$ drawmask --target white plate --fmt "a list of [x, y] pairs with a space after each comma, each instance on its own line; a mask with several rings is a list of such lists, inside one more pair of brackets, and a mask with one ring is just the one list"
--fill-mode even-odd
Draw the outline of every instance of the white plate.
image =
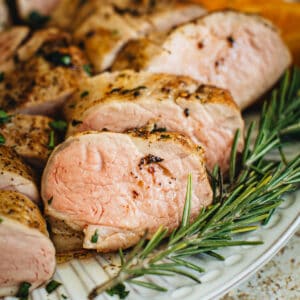
[[[286, 196], [286, 200], [276, 212], [271, 219], [267, 226], [263, 226], [257, 231], [239, 236], [239, 239], [254, 240], [260, 240], [264, 241], [264, 245], [254, 246], [241, 246], [224, 249], [217, 251], [226, 258], [225, 261], [218, 261], [208, 256], [202, 255], [192, 259], [194, 263], [196, 263], [204, 268], [206, 272], [201, 274], [195, 273], [201, 281], [201, 284], [195, 284], [190, 280], [180, 276], [168, 277], [164, 277], [154, 276], [145, 278], [160, 285], [167, 287], [169, 291], [165, 293], [161, 293], [140, 287], [129, 285], [126, 287], [131, 291], [126, 300], [153, 299], [157, 300], [174, 299], [196, 300], [201, 299], [216, 299], [246, 279], [260, 268], [267, 262], [284, 246], [300, 224], [300, 190]], [[31, 299], [36, 300], [52, 299], [54, 300], [63, 299], [62, 294], [73, 300], [82, 300], [87, 299], [88, 292], [97, 284], [104, 282], [108, 277], [117, 270], [113, 265], [119, 264], [114, 256], [104, 256], [98, 255], [97, 257], [81, 260], [74, 259], [70, 262], [58, 265], [54, 278], [64, 284], [49, 296], [43, 288], [35, 290], [32, 294]], [[288, 149], [288, 156], [299, 152], [299, 144], [293, 147]], [[107, 294], [103, 294], [96, 299], [111, 299]], [[112, 299], [119, 299], [116, 296]]]

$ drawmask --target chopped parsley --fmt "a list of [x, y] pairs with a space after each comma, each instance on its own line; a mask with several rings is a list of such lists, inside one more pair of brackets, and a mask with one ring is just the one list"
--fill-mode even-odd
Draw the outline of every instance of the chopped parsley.
[[65, 132], [67, 128], [67, 123], [63, 120], [55, 120], [57, 121], [53, 121], [49, 123], [49, 125], [52, 129], [57, 131], [60, 132]]
[[61, 284], [62, 283], [55, 281], [57, 280], [51, 280], [46, 286], [45, 288], [48, 293], [49, 294], [56, 290]]
[[62, 294], [61, 293], [61, 297], [64, 299], [68, 299], [68, 297], [66, 295]]
[[1, 83], [4, 79], [4, 72], [0, 72], [0, 81]]
[[0, 145], [4, 145], [6, 141], [5, 137], [0, 133]]
[[96, 229], [92, 237], [91, 238], [91, 242], [93, 243], [97, 243], [98, 239], [98, 229]]
[[92, 69], [90, 64], [85, 64], [84, 66], [83, 64], [83, 69], [86, 73], [87, 75], [92, 76]]
[[0, 111], [0, 124], [3, 124], [9, 122], [11, 120], [11, 116], [6, 113], [5, 111], [1, 110]]
[[4, 221], [2, 220], [4, 219], [0, 218], [0, 224]]
[[27, 18], [27, 22], [31, 27], [36, 28], [36, 29], [41, 27], [50, 20], [50, 17], [45, 15], [41, 15], [40, 13], [36, 11], [31, 11], [33, 12], [30, 12]]
[[82, 98], [83, 98], [89, 95], [89, 91], [86, 90], [82, 92], [80, 96]]
[[57, 66], [63, 66], [67, 67], [72, 65], [72, 59], [70, 55], [66, 53], [62, 53], [58, 51], [56, 51], [49, 53], [44, 56], [46, 60], [53, 64]]
[[22, 299], [23, 300], [27, 299], [27, 298], [29, 294], [29, 290], [31, 286], [31, 283], [25, 282], [21, 283], [21, 284], [17, 293], [16, 296]]
[[124, 284], [122, 283], [117, 284], [117, 285], [110, 289], [106, 290], [106, 293], [111, 296], [118, 295], [120, 299], [124, 299], [128, 296], [129, 292], [126, 288]]
[[54, 149], [55, 145], [55, 135], [54, 130], [51, 130], [49, 136], [48, 150], [49, 149], [51, 150]]

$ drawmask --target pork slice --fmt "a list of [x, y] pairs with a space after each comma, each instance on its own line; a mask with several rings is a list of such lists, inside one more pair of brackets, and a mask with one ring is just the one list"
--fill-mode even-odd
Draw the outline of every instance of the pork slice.
[[0, 72], [7, 72], [13, 70], [15, 66], [13, 58], [18, 48], [24, 40], [25, 40], [29, 33], [29, 28], [24, 26], [16, 26], [11, 28], [4, 31], [0, 32]]
[[17, 0], [17, 4], [18, 10], [20, 16], [25, 19], [33, 12], [37, 12], [42, 15], [50, 15], [51, 13], [59, 3], [62, 0], [46, 0], [48, 1], [40, 0]]
[[4, 124], [0, 125], [0, 133], [4, 138], [4, 142], [5, 146], [11, 147], [22, 157], [28, 162], [33, 165], [38, 167], [42, 167], [46, 162], [50, 153], [49, 145], [51, 128], [49, 127], [49, 123], [54, 120], [45, 116], [34, 116], [28, 115], [16, 114], [10, 118], [10, 121]]
[[16, 192], [10, 191], [0, 191], [0, 249], [1, 253], [0, 268], [0, 297], [4, 296], [13, 295], [17, 292], [19, 286], [22, 282], [26, 282], [30, 283], [32, 288], [36, 288], [51, 278], [55, 268], [55, 250], [53, 245], [48, 236], [46, 227], [46, 223], [36, 205], [29, 199], [25, 196]]
[[64, 102], [76, 89], [80, 81], [88, 76], [83, 67], [88, 64], [81, 50], [75, 46], [67, 44], [67, 38], [64, 33], [60, 33], [55, 30], [48, 29], [44, 31], [38, 32], [18, 51], [19, 57], [19, 62], [15, 70], [4, 74], [4, 79], [0, 84], [0, 107], [7, 112], [33, 114], [42, 114], [51, 116], [57, 113]]
[[149, 7], [149, 5], [135, 4], [131, 1], [125, 2], [129, 5], [122, 4], [115, 1], [106, 1], [106, 3], [102, 3], [95, 1], [90, 1], [80, 11], [77, 16], [80, 21], [76, 21], [74, 36], [77, 42], [83, 45], [89, 58], [93, 64], [98, 73], [110, 67], [122, 47], [130, 40], [143, 36], [152, 32], [157, 32], [166, 31], [175, 26], [204, 14], [204, 10], [201, 6], [193, 4], [174, 2], [176, 4], [165, 1], [161, 4], [153, 5]]
[[211, 171], [217, 163], [224, 173], [228, 170], [231, 150], [235, 133], [239, 128], [241, 132], [237, 150], [241, 152], [243, 148], [243, 137], [244, 123], [239, 109], [227, 91], [210, 86], [199, 86], [196, 81], [186, 77], [164, 74], [156, 74], [144, 72], [123, 71], [123, 72], [108, 73], [97, 76], [89, 80], [89, 84], [85, 83], [79, 93], [66, 104], [66, 114], [69, 121], [68, 135], [89, 130], [107, 130], [117, 132], [123, 132], [131, 128], [141, 127], [153, 122], [158, 129], [178, 132], [191, 138], [196, 143], [204, 147], [207, 166]]
[[16, 153], [14, 149], [4, 146], [0, 146], [0, 190], [7, 190], [16, 191], [26, 196], [30, 199], [37, 204], [39, 204], [40, 200], [39, 192], [37, 186], [37, 180], [36, 175], [31, 167], [25, 163], [21, 157]]
[[272, 86], [278, 79], [291, 62], [291, 56], [287, 47], [283, 42], [277, 29], [269, 22], [258, 16], [232, 11], [222, 11], [211, 13], [194, 21], [178, 27], [167, 35], [163, 42], [157, 45], [143, 39], [129, 42], [119, 54], [112, 68], [116, 70], [132, 68], [136, 70], [144, 70], [157, 73], [162, 72], [190, 76], [201, 83], [214, 85], [223, 88], [228, 89], [239, 106], [244, 109], [251, 104]]
[[[45, 206], [45, 213], [53, 218], [63, 221], [74, 230], [84, 232], [83, 248], [90, 249], [96, 249], [102, 252], [112, 251], [122, 248], [127, 248], [135, 244], [148, 228], [150, 237], [161, 224], [171, 231], [180, 224], [184, 203], [188, 173], [192, 174], [193, 182], [191, 217], [195, 217], [201, 208], [210, 204], [212, 200], [212, 193], [205, 170], [202, 148], [195, 145], [187, 138], [181, 135], [173, 133], [152, 133], [141, 131], [126, 133], [98, 132], [88, 132], [76, 135], [69, 138], [55, 149], [48, 162], [42, 177], [42, 196]], [[91, 238], [94, 234], [98, 237], [96, 241]]]
[[128, 24], [124, 18], [115, 12], [112, 6], [108, 5], [101, 5], [96, 11], [83, 22], [79, 28], [74, 31], [74, 37], [77, 42], [83, 45], [88, 57], [92, 63], [96, 71], [99, 72], [110, 67], [118, 52], [125, 43], [130, 39], [138, 37], [138, 33]]

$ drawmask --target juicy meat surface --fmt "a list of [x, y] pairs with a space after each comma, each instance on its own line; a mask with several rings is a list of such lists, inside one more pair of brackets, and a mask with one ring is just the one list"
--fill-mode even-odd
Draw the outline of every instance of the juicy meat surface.
[[[188, 174], [192, 174], [193, 182], [191, 217], [195, 217], [201, 208], [210, 204], [212, 200], [212, 193], [204, 166], [202, 149], [183, 136], [175, 133], [151, 133], [142, 130], [135, 132], [127, 133], [93, 132], [82, 133], [69, 138], [55, 149], [48, 162], [43, 174], [42, 183], [42, 196], [45, 206], [45, 213], [53, 218], [62, 220], [73, 229], [84, 231], [84, 238], [83, 247], [105, 252], [129, 247], [135, 244], [148, 228], [149, 237], [162, 225], [171, 230], [177, 227], [181, 220], [185, 197]], [[93, 243], [90, 238], [95, 232], [98, 236], [97, 242]]]
[[23, 282], [28, 282], [32, 284], [32, 289], [49, 280], [53, 274], [55, 266], [55, 250], [53, 245], [48, 236], [46, 227], [46, 223], [36, 205], [28, 198], [16, 192], [8, 191], [0, 191], [0, 216], [1, 220], [0, 231], [0, 250], [1, 254], [0, 267], [0, 297], [15, 294], [19, 286]]
[[119, 54], [113, 66], [113, 70], [127, 69], [144, 70], [157, 73], [169, 73], [189, 76], [201, 83], [214, 85], [229, 90], [237, 104], [242, 108], [247, 107], [271, 87], [278, 79], [291, 62], [291, 56], [287, 47], [283, 42], [277, 30], [269, 22], [258, 16], [231, 11], [222, 11], [209, 14], [194, 21], [178, 27], [172, 31], [159, 43], [144, 39], [137, 40], [129, 42]]
[[[164, 74], [156, 74], [144, 72], [122, 71], [124, 72], [106, 73], [90, 79], [83, 84], [79, 92], [66, 103], [65, 114], [69, 121], [68, 135], [88, 130], [107, 130], [117, 132], [123, 132], [128, 129], [141, 127], [153, 122], [157, 128], [181, 133], [189, 137], [197, 144], [203, 146], [208, 167], [211, 171], [217, 163], [225, 173], [228, 169], [231, 149], [235, 133], [239, 129], [243, 134], [244, 124], [240, 111], [227, 91], [210, 86], [201, 86], [195, 81], [187, 77]], [[243, 148], [243, 135], [241, 133], [237, 151], [241, 152]]]
[[164, 1], [158, 2], [149, 8], [148, 6], [144, 7], [141, 5], [133, 5], [133, 0], [129, 6], [120, 5], [120, 3], [111, 3], [112, 1], [108, 1], [104, 3], [100, 1], [91, 1], [81, 7], [78, 14], [75, 19], [78, 25], [75, 25], [74, 36], [76, 41], [83, 46], [96, 71], [100, 72], [110, 67], [121, 48], [130, 40], [143, 36], [152, 32], [157, 32], [166, 31], [177, 25], [203, 15], [205, 11], [201, 6], [193, 4]]
[[39, 167], [43, 166], [46, 162], [50, 153], [48, 146], [51, 129], [49, 123], [54, 120], [45, 116], [36, 116], [16, 114], [17, 115], [12, 116], [8, 122], [4, 124], [0, 125], [0, 134], [4, 137], [5, 141], [5, 146], [11, 147], [22, 157], [29, 163]]
[[75, 90], [80, 80], [87, 77], [84, 67], [87, 63], [81, 50], [74, 46], [68, 44], [68, 40], [66, 34], [55, 29], [47, 29], [35, 33], [29, 41], [19, 49], [17, 53], [20, 61], [17, 65], [15, 70], [5, 73], [4, 79], [0, 84], [0, 107], [7, 112], [14, 112], [30, 114], [41, 114], [52, 115], [58, 111], [62, 104]]
[[39, 192], [37, 186], [37, 181], [36, 176], [32, 168], [26, 164], [20, 156], [11, 148], [4, 146], [0, 146], [0, 190], [7, 190], [16, 191], [26, 196], [38, 205], [40, 200]]

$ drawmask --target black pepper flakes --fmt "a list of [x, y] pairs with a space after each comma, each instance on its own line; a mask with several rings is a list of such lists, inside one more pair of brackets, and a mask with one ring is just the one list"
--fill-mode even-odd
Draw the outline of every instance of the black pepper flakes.
[[233, 47], [235, 42], [234, 38], [232, 36], [228, 36], [227, 39], [227, 41], [230, 47]]
[[81, 98], [83, 98], [89, 95], [89, 91], [85, 90], [86, 91], [83, 91], [80, 95]]
[[71, 123], [72, 126], [74, 127], [78, 125], [84, 123], [82, 121], [73, 119]]
[[138, 166], [147, 165], [153, 163], [158, 163], [163, 161], [164, 159], [154, 155], [150, 154], [146, 155], [148, 156], [143, 157], [140, 161]]
[[190, 114], [190, 112], [188, 108], [185, 108], [184, 110], [184, 114], [187, 118]]

